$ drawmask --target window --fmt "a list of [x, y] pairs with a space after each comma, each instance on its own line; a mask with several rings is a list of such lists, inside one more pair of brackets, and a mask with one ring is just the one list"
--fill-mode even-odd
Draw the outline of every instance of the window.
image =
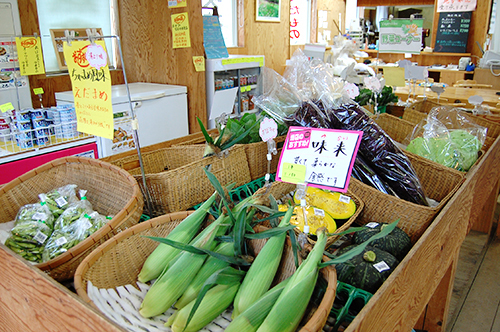
[[[59, 0], [37, 0], [37, 6], [40, 30], [45, 67], [46, 72], [60, 72], [49, 29], [94, 28], [101, 28], [104, 36], [116, 35], [116, 30], [112, 28], [114, 20], [114, 0], [61, 1]], [[114, 42], [109, 38], [105, 40], [110, 62], [110, 68], [115, 66], [115, 55]]]
[[[212, 8], [216, 5], [218, 11], [219, 19], [224, 40], [226, 47], [238, 47], [238, 33], [237, 4], [237, 0], [202, 0], [202, 7], [208, 7]], [[202, 9], [202, 15], [212, 15], [213, 13], [211, 9]]]

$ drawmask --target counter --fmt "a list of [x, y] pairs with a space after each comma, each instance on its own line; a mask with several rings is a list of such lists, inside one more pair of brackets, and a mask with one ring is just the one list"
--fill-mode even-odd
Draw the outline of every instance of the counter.
[[[471, 227], [489, 232], [496, 203], [500, 176], [500, 142], [498, 138], [490, 149], [467, 174], [466, 180], [437, 216], [433, 222], [406, 257], [357, 316], [346, 331], [410, 331], [414, 327], [419, 329], [423, 327], [430, 332], [445, 332], [448, 309], [460, 246]], [[4, 246], [0, 245], [0, 297], [0, 314], [2, 318], [1, 330], [17, 331], [22, 330], [49, 331], [124, 331], [90, 306], [85, 304], [74, 294], [37, 269], [22, 261]]]

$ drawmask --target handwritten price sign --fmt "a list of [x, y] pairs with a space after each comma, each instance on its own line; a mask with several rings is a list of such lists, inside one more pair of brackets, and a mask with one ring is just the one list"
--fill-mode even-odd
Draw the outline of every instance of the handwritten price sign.
[[259, 134], [263, 141], [266, 142], [271, 139], [274, 139], [277, 135], [277, 125], [275, 121], [271, 119], [267, 118], [264, 118], [260, 124], [259, 130]]
[[109, 69], [106, 63], [107, 58], [104, 41], [96, 41], [96, 45], [91, 45], [89, 41], [73, 41], [69, 46], [65, 41], [63, 47], [65, 59], [68, 66], [68, 70], [71, 80], [77, 119], [77, 131], [110, 139], [113, 139], [113, 131], [114, 127], [111, 94], [111, 82]]
[[346, 192], [349, 184], [349, 180], [361, 139], [362, 135], [362, 131], [352, 131], [295, 127], [290, 127], [280, 158], [277, 171], [277, 180], [292, 183], [306, 183], [311, 186], [321, 188], [342, 192]]

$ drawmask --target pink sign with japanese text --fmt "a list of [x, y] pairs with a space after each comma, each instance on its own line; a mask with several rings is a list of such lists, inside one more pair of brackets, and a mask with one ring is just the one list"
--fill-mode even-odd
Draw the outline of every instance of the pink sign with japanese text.
[[361, 140], [363, 131], [353, 131], [299, 127], [290, 127], [287, 136], [280, 158], [277, 171], [276, 180], [291, 183], [305, 183], [310, 186], [341, 192], [346, 192], [348, 188], [350, 176]]

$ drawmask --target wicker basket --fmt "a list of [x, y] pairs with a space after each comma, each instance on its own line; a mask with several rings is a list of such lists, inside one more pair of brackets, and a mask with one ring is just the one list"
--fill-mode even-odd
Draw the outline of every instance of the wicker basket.
[[247, 144], [241, 144], [245, 149], [246, 156], [248, 161], [251, 179], [254, 180], [264, 176], [268, 173], [274, 173], [276, 172], [279, 159], [284, 142], [286, 138], [286, 134], [275, 138], [276, 145], [277, 149], [277, 155], [273, 155], [269, 172], [268, 171], [268, 162], [267, 158], [268, 148], [266, 142], [259, 142]]
[[[416, 125], [409, 121], [398, 118], [392, 115], [386, 114], [380, 114], [380, 115], [372, 117], [382, 129], [394, 140], [400, 143], [407, 144], [408, 142], [406, 139], [412, 134], [414, 129]], [[476, 162], [476, 164], [494, 142], [493, 138], [487, 136], [480, 152], [480, 155]], [[419, 156], [408, 151], [405, 151], [405, 154], [414, 156], [415, 158], [419, 158]], [[415, 113], [419, 115], [424, 114], [422, 113], [410, 110], [409, 113]]]
[[[165, 236], [181, 221], [187, 216], [189, 212], [177, 212], [154, 218], [117, 235], [102, 245], [85, 259], [78, 268], [75, 277], [75, 287], [78, 294], [84, 301], [94, 306], [99, 307], [90, 298], [87, 292], [89, 281], [94, 286], [100, 289], [114, 289], [120, 286], [129, 285], [135, 285], [138, 274], [146, 258], [156, 247], [158, 243], [142, 236]], [[336, 273], [332, 267], [320, 269], [328, 283], [328, 287], [323, 297], [320, 305], [313, 315], [302, 328], [302, 332], [320, 331], [325, 323], [334, 300], [336, 287]], [[275, 281], [280, 281], [291, 275], [295, 269], [293, 255], [290, 245], [287, 243]], [[264, 242], [260, 240], [251, 242], [257, 252]], [[156, 331], [153, 327], [150, 331]]]
[[143, 198], [136, 180], [130, 174], [115, 166], [95, 159], [79, 157], [67, 157], [54, 160], [28, 172], [6, 184], [0, 188], [0, 203], [2, 210], [0, 217], [0, 224], [14, 220], [19, 209], [26, 204], [31, 204], [38, 201], [38, 194], [48, 192], [56, 188], [69, 184], [76, 184], [78, 188], [87, 190], [87, 197], [94, 210], [102, 214], [115, 216], [108, 223], [88, 238], [66, 252], [44, 263], [34, 265], [47, 272], [56, 280], [61, 281], [72, 278], [79, 264], [91, 251], [114, 235], [138, 223], [143, 210]]
[[[152, 202], [153, 215], [157, 216], [167, 213], [185, 210], [208, 199], [214, 190], [203, 169], [205, 167], [212, 172], [223, 186], [233, 183], [237, 186], [250, 182], [250, 173], [244, 149], [239, 147], [230, 148], [227, 155], [221, 158], [214, 156], [203, 158], [204, 145], [187, 145], [183, 146], [176, 146], [157, 150], [142, 154], [144, 168], [146, 175], [146, 183]], [[135, 155], [112, 161], [112, 163], [132, 173], [144, 191], [138, 157]]]
[[465, 179], [463, 173], [413, 154], [406, 154], [411, 163], [423, 187], [426, 196], [440, 203], [436, 207], [431, 207], [415, 204], [381, 192], [372, 187], [352, 178], [349, 186], [349, 190], [359, 197], [365, 204], [362, 212], [354, 222], [363, 225], [371, 221], [378, 222], [390, 223], [400, 218], [398, 225], [409, 235], [413, 243], [417, 241], [437, 214], [458, 189]]
[[[425, 118], [432, 108], [442, 105], [431, 101], [421, 101], [423, 102], [418, 102], [411, 105], [406, 108], [403, 115], [403, 119], [411, 122], [416, 124]], [[487, 136], [493, 139], [493, 142], [500, 134], [500, 123], [495, 122], [487, 119], [483, 117], [477, 116], [470, 114], [465, 114], [471, 121], [481, 126], [488, 128]], [[451, 108], [450, 106], [447, 107]]]
[[[259, 195], [263, 196], [263, 204], [270, 206], [269, 200], [268, 198], [271, 194], [276, 200], [283, 200], [290, 199], [293, 197], [289, 194], [296, 190], [296, 185], [288, 183], [276, 181], [272, 183], [270, 187], [264, 187], [258, 190], [254, 195]], [[327, 242], [327, 248], [340, 237], [335, 233], [340, 233], [348, 229], [363, 211], [365, 205], [363, 201], [356, 195], [351, 191], [349, 191], [345, 194], [348, 196], [355, 202], [356, 206], [356, 211], [353, 216], [337, 229], [336, 232], [329, 236]], [[308, 238], [308, 243], [315, 244], [315, 240], [309, 237]], [[296, 227], [297, 234], [299, 232]]]

